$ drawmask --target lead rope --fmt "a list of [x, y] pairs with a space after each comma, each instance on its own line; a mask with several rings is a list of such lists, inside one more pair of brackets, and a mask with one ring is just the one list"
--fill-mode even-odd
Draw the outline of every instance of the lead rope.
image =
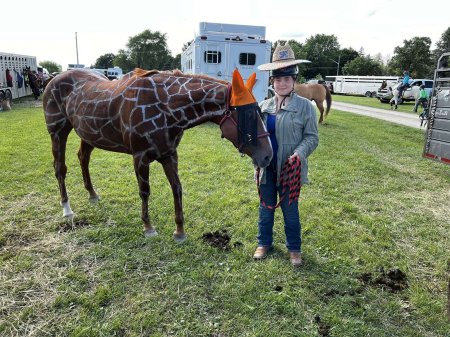
[[290, 163], [288, 159], [283, 166], [280, 175], [280, 183], [282, 186], [282, 190], [281, 197], [277, 204], [273, 206], [266, 204], [262, 197], [260, 189], [260, 170], [259, 166], [256, 170], [256, 182], [261, 204], [264, 207], [268, 209], [275, 209], [279, 207], [284, 199], [286, 190], [289, 189], [289, 205], [298, 200], [300, 194], [301, 186], [301, 162], [298, 157], [294, 157]]

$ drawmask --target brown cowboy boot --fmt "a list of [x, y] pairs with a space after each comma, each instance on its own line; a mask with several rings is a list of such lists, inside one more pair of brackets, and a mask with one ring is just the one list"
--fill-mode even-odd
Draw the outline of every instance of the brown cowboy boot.
[[301, 253], [299, 252], [290, 252], [290, 260], [291, 264], [295, 267], [301, 266], [302, 264], [302, 260]]
[[258, 246], [253, 256], [253, 259], [258, 260], [264, 259], [269, 251], [271, 247], [259, 246]]

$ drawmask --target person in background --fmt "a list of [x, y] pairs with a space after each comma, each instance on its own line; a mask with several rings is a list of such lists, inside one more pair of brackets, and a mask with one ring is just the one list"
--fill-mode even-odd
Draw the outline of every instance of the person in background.
[[403, 91], [409, 86], [409, 82], [410, 78], [409, 73], [408, 71], [404, 71], [403, 74], [404, 75], [403, 77], [402, 84], [399, 86], [398, 91], [399, 89], [398, 98], [401, 99], [402, 99]]
[[420, 84], [419, 95], [415, 102], [414, 112], [417, 112], [417, 110], [420, 103], [424, 109], [426, 109], [428, 105], [428, 94], [426, 90], [425, 91], [425, 86], [422, 84], [421, 86]]
[[[278, 44], [274, 52], [272, 62], [261, 65], [257, 68], [264, 71], [270, 71], [270, 81], [275, 92], [275, 96], [260, 103], [263, 119], [269, 132], [273, 150], [273, 158], [269, 166], [261, 170], [257, 176], [260, 192], [260, 198], [258, 228], [258, 246], [252, 257], [257, 260], [263, 259], [273, 247], [273, 233], [275, 206], [277, 202], [277, 194], [281, 200], [280, 204], [284, 220], [284, 229], [286, 237], [286, 245], [293, 267], [302, 265], [301, 246], [301, 226], [297, 199], [290, 200], [290, 188], [284, 191], [280, 183], [280, 177], [283, 166], [287, 163], [301, 163], [301, 185], [308, 184], [308, 158], [318, 145], [318, 137], [317, 118], [315, 109], [309, 100], [299, 96], [294, 92], [294, 86], [298, 73], [297, 64], [309, 61], [303, 60], [295, 60], [294, 52], [288, 44], [282, 46]], [[287, 178], [293, 180], [294, 176]]]

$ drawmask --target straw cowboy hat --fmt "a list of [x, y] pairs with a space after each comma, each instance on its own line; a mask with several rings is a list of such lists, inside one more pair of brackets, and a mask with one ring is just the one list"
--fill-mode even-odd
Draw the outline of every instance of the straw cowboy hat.
[[273, 54], [272, 61], [273, 62], [264, 64], [258, 66], [258, 69], [264, 71], [270, 71], [279, 69], [295, 65], [301, 63], [308, 63], [311, 61], [305, 60], [296, 60], [294, 53], [292, 49], [287, 42], [285, 45], [281, 47], [281, 44], [278, 44]]

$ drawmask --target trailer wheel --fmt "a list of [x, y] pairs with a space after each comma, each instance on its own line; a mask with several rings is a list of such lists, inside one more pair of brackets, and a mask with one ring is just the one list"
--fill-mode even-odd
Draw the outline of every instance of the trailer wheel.
[[6, 93], [6, 99], [11, 107], [12, 104], [12, 96], [11, 91], [7, 90]]
[[6, 92], [0, 92], [0, 111], [6, 111], [11, 110], [11, 104], [12, 98], [11, 93], [8, 89]]
[[372, 96], [372, 92], [368, 91], [365, 93], [365, 96], [371, 98]]
[[4, 93], [0, 91], [0, 111], [3, 111], [3, 102], [5, 98]]

